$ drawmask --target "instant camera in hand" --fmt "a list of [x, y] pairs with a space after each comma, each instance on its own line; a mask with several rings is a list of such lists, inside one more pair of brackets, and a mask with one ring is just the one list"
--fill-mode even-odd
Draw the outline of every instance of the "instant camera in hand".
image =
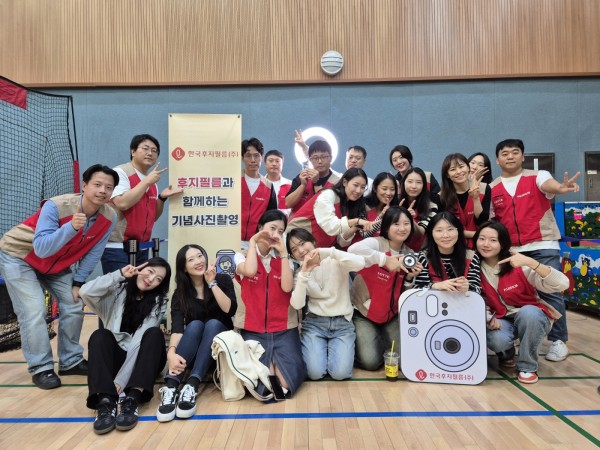
[[478, 384], [485, 380], [487, 373], [486, 326], [485, 303], [481, 296], [473, 292], [457, 293], [444, 291], [411, 289], [401, 294], [399, 313], [401, 371], [408, 380], [419, 382], [461, 384]]

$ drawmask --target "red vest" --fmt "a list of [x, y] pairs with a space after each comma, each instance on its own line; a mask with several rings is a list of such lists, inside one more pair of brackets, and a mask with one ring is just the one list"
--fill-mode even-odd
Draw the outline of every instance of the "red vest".
[[[357, 275], [361, 275], [368, 289], [371, 301], [366, 318], [376, 323], [383, 324], [388, 322], [398, 314], [398, 303], [403, 287], [405, 272], [390, 272], [384, 267], [380, 267], [376, 264], [358, 271]], [[391, 257], [391, 252], [387, 251], [386, 255]]]
[[537, 171], [523, 170], [513, 198], [507, 191], [499, 177], [491, 184], [492, 192], [492, 203], [496, 219], [508, 229], [513, 245], [520, 246], [541, 240], [559, 240], [560, 236], [551, 208], [551, 204], [544, 194], [536, 186]]
[[241, 228], [241, 239], [246, 242], [257, 232], [257, 228], [260, 218], [267, 210], [271, 197], [272, 186], [265, 178], [261, 176], [261, 180], [257, 189], [252, 196], [244, 176], [242, 176], [242, 182], [241, 186], [242, 196], [241, 215], [242, 219]]
[[512, 306], [519, 307], [527, 305], [533, 305], [543, 310], [546, 315], [552, 319], [555, 319], [547, 307], [542, 303], [538, 301], [538, 295], [535, 287], [530, 284], [521, 267], [518, 267], [499, 277], [497, 290], [487, 281], [484, 271], [481, 272], [482, 291], [486, 304], [491, 310], [497, 314], [496, 317], [501, 318], [506, 315], [507, 309], [504, 303]]
[[291, 293], [284, 292], [281, 287], [281, 271], [282, 259], [272, 257], [270, 263], [271, 269], [268, 275], [261, 259], [257, 255], [257, 273], [252, 277], [241, 277], [236, 274], [236, 279], [241, 286], [241, 294], [245, 309], [243, 329], [258, 333], [283, 331], [288, 329], [288, 312], [290, 306]]
[[335, 184], [330, 181], [332, 177], [338, 178], [331, 172], [330, 176], [326, 182], [321, 188], [318, 192], [315, 192], [313, 180], [308, 178], [305, 189], [299, 201], [292, 209], [292, 214], [294, 214], [300, 210], [302, 206], [304, 206], [308, 201], [316, 196], [316, 194], [321, 192], [325, 188], [333, 186]]
[[[103, 205], [100, 209], [93, 225], [88, 230], [84, 236], [82, 227], [75, 236], [54, 255], [42, 258], [36, 255], [33, 249], [33, 238], [38, 221], [41, 209], [27, 219], [21, 224], [8, 231], [3, 238], [3, 250], [12, 255], [21, 258], [37, 271], [46, 274], [55, 274], [67, 269], [82, 258], [106, 235], [112, 224], [114, 217], [114, 211], [107, 205]], [[77, 212], [81, 199], [80, 194], [68, 194], [50, 199], [57, 205], [59, 217], [59, 227], [71, 221], [73, 215]]]
[[[474, 208], [474, 202], [471, 196], [469, 194], [464, 210], [461, 206], [459, 201], [457, 201], [453, 213], [459, 220], [463, 226], [465, 231], [477, 231], [478, 227], [475, 221]], [[480, 201], [483, 201], [485, 195], [486, 185], [487, 184], [481, 183], [480, 188], [480, 192], [483, 191], [479, 196]], [[467, 247], [470, 249], [474, 249], [472, 238], [466, 238]]]
[[[139, 242], [146, 242], [151, 239], [153, 226], [156, 219], [156, 213], [158, 194], [157, 188], [154, 183], [146, 191], [142, 197], [138, 202], [128, 209], [120, 212], [123, 217], [119, 216], [121, 222], [124, 217], [125, 225], [123, 230], [123, 224], [117, 224], [113, 233], [110, 238], [110, 242], [121, 242], [131, 240], [136, 240]], [[117, 167], [122, 169], [128, 177], [131, 189], [138, 185], [142, 181], [131, 163], [127, 163]]]
[[[314, 205], [319, 195], [316, 195], [308, 200], [300, 210], [295, 213], [288, 225], [287, 231], [296, 228], [302, 228], [307, 230], [315, 237], [316, 243], [316, 247], [323, 247], [325, 248], [333, 246], [336, 242], [338, 236], [330, 236], [317, 224], [314, 212]], [[339, 202], [339, 198], [336, 194], [336, 200], [334, 210], [335, 214], [338, 218], [342, 218], [341, 211], [341, 207]]]
[[284, 210], [288, 209], [286, 205], [285, 199], [290, 190], [291, 186], [291, 184], [287, 183], [289, 184], [281, 184], [277, 195], [278, 209]]

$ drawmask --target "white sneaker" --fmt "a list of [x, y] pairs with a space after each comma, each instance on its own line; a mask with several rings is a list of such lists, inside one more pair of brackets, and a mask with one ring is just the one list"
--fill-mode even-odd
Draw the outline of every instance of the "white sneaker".
[[189, 384], [185, 384], [183, 388], [181, 389], [179, 399], [176, 410], [176, 416], [181, 419], [186, 419], [191, 417], [195, 415], [196, 409], [196, 396], [197, 394], [194, 388]]
[[569, 350], [567, 346], [564, 342], [560, 340], [555, 340], [550, 346], [545, 356], [546, 361], [547, 360], [556, 362], [565, 360], [569, 354]]
[[172, 421], [175, 417], [176, 413], [177, 397], [177, 392], [176, 388], [172, 388], [165, 386], [159, 389], [159, 393], [161, 394], [161, 404], [158, 406], [156, 415], [159, 422], [165, 422]]

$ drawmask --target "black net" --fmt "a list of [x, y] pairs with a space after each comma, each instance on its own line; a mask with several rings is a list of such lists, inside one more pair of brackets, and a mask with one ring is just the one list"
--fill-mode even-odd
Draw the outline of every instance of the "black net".
[[[79, 176], [77, 172], [77, 152], [72, 97], [48, 94], [26, 88], [0, 76], [0, 203], [2, 210], [0, 217], [0, 236], [38, 210], [41, 200], [59, 195], [78, 191]], [[21, 346], [19, 328], [6, 287], [0, 278], [0, 351], [7, 351]], [[46, 291], [47, 319], [49, 337], [55, 337], [52, 322], [58, 315], [55, 301]], [[71, 143], [75, 141], [75, 151]]]
[[72, 97], [47, 94], [27, 89], [0, 76], [0, 203], [2, 210], [0, 217], [0, 234], [4, 233], [34, 213], [39, 208], [41, 200], [58, 195], [74, 192], [74, 161], [77, 157], [72, 145], [71, 135], [75, 136], [74, 125], [72, 118]]

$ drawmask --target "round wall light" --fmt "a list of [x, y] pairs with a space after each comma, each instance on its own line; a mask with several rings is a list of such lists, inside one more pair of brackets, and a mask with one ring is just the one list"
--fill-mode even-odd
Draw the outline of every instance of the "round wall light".
[[[338, 144], [336, 139], [334, 135], [328, 130], [324, 128], [320, 127], [312, 127], [302, 131], [302, 136], [305, 143], [311, 138], [318, 137], [328, 142], [332, 150], [331, 165], [335, 161], [338, 153]], [[307, 157], [304, 153], [303, 149], [297, 144], [295, 144], [294, 151], [297, 161], [302, 164], [308, 161]]]
[[331, 50], [326, 52], [322, 55], [320, 64], [323, 71], [327, 74], [331, 76], [338, 74], [342, 69], [344, 65], [344, 61], [343, 57], [340, 53], [336, 51]]

